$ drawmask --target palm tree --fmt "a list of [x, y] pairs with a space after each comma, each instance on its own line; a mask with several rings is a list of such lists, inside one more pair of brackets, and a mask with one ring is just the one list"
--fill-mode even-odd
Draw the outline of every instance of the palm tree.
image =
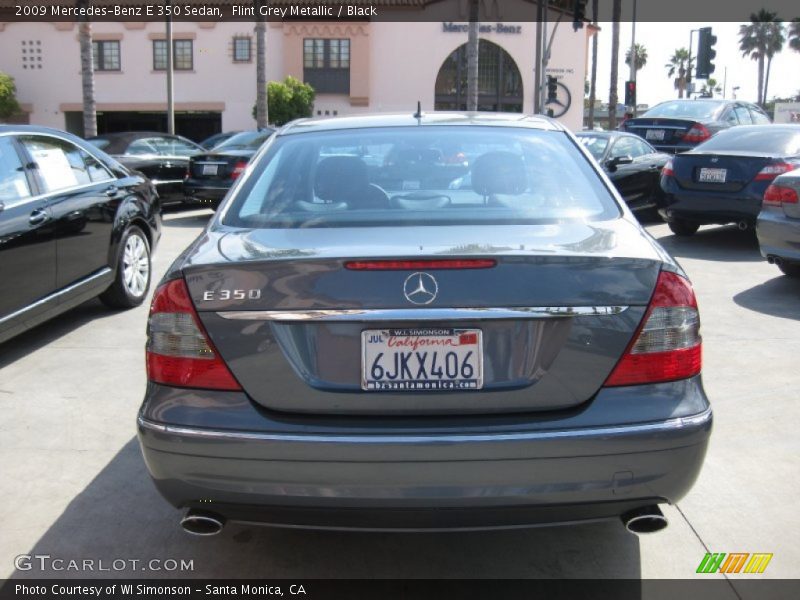
[[768, 68], [774, 55], [781, 51], [784, 41], [783, 25], [781, 20], [777, 18], [777, 13], [762, 9], [757, 13], [750, 14], [751, 23], [747, 25], [741, 25], [739, 33], [740, 39], [739, 47], [743, 55], [758, 61], [758, 103], [763, 106], [766, 99], [766, 90], [768, 82], [768, 72], [765, 80], [765, 60]]
[[257, 128], [262, 129], [267, 126], [269, 121], [267, 92], [266, 71], [266, 27], [264, 19], [260, 14], [260, 8], [263, 0], [256, 0], [255, 4], [256, 20], [255, 28], [256, 40], [256, 73], [257, 85], [256, 114]]
[[[636, 59], [635, 60], [635, 69], [637, 72], [643, 68], [646, 65], [648, 57], [647, 49], [642, 44], [636, 43], [635, 46]], [[630, 66], [631, 62], [631, 52], [630, 47], [626, 53], [625, 61], [626, 65]]]
[[[596, 30], [592, 38], [592, 65], [590, 82], [589, 101], [588, 126], [590, 130], [594, 129], [595, 104], [596, 100], [597, 63], [598, 47], [598, 34]], [[592, 20], [595, 25], [597, 24], [598, 6], [598, 0], [592, 0]]]
[[674, 82], [674, 86], [678, 91], [678, 97], [683, 98], [687, 87], [692, 67], [692, 58], [686, 48], [680, 48], [675, 50], [670, 60], [665, 66], [668, 71], [668, 77], [675, 77]]
[[[97, 136], [97, 123], [96, 106], [94, 90], [94, 76], [92, 30], [88, 16], [79, 16], [79, 39], [82, 86], [83, 134], [85, 138]], [[85, 15], [88, 11], [89, 0], [76, 0], [76, 7], [80, 9], [79, 14]]]
[[466, 107], [468, 111], [476, 111], [478, 104], [478, 75], [479, 41], [478, 33], [479, 27], [479, 0], [470, 0], [469, 11], [469, 20], [467, 50], [467, 84]]
[[703, 97], [713, 98], [714, 94], [722, 92], [722, 88], [718, 81], [713, 78], [709, 78], [702, 88], [701, 93]]
[[791, 49], [795, 51], [800, 52], [800, 17], [795, 17], [789, 25], [788, 38], [788, 44]]
[[621, 0], [614, 0], [612, 10], [612, 43], [611, 62], [610, 83], [609, 106], [609, 130], [615, 130], [617, 125], [617, 120], [616, 116], [618, 100], [618, 73], [620, 22], [621, 14]]

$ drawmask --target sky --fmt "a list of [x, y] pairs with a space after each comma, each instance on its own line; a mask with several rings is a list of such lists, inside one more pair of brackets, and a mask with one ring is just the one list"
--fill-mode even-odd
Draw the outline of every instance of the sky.
[[[638, 22], [636, 26], [636, 42], [645, 45], [648, 55], [647, 65], [637, 73], [637, 103], [653, 105], [668, 99], [677, 98], [677, 91], [664, 66], [677, 48], [684, 47], [688, 49], [690, 30], [710, 26], [718, 40], [714, 48], [717, 54], [713, 64], [717, 65], [713, 76], [722, 86], [727, 66], [726, 98], [732, 98], [732, 87], [739, 86], [736, 98], [755, 102], [757, 98], [757, 61], [743, 57], [738, 48], [739, 23], [670, 23]], [[784, 44], [784, 50], [773, 59], [767, 93], [769, 100], [774, 96], [786, 97], [800, 93], [800, 52], [794, 51]], [[598, 98], [607, 103], [609, 97], [612, 23], [600, 23], [597, 81]], [[625, 54], [631, 43], [631, 22], [624, 22], [620, 24], [619, 101], [624, 102], [624, 83], [629, 77], [629, 66], [624, 62]], [[697, 34], [693, 33], [693, 53], [696, 57]], [[591, 62], [591, 45], [589, 58]]]

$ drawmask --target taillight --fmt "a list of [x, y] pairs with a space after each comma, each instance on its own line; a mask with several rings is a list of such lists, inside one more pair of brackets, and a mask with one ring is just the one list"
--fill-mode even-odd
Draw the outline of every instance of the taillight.
[[710, 138], [712, 133], [703, 125], [699, 123], [695, 123], [683, 136], [683, 141], [691, 143], [700, 143]]
[[346, 261], [345, 268], [352, 270], [426, 270], [449, 269], [477, 269], [490, 268], [496, 265], [496, 259], [437, 259], [433, 260], [382, 260], [360, 261]]
[[771, 184], [770, 183], [764, 194], [763, 200], [764, 204], [776, 205], [787, 204], [797, 204], [799, 201], [797, 191], [792, 188]]
[[788, 163], [776, 163], [765, 166], [756, 176], [754, 181], [770, 181], [782, 174], [794, 170], [798, 166]]
[[159, 287], [153, 297], [148, 324], [146, 351], [147, 373], [150, 381], [172, 386], [224, 390], [241, 390], [240, 386], [216, 351], [200, 321], [192, 303], [184, 279], [174, 279]]
[[671, 159], [663, 166], [661, 173], [661, 175], [669, 177], [674, 177], [673, 162]]
[[671, 381], [688, 378], [698, 374], [701, 369], [701, 343], [699, 315], [695, 295], [690, 283], [683, 277], [672, 272], [662, 271], [659, 275], [654, 293], [644, 318], [631, 343], [605, 383], [607, 387], [645, 384]]
[[235, 165], [231, 174], [231, 179], [235, 179], [239, 177], [246, 170], [248, 163], [245, 161], [238, 161]]

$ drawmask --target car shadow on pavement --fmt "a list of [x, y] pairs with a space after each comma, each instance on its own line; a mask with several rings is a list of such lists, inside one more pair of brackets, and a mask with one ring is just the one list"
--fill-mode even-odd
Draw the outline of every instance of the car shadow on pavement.
[[[135, 438], [131, 439], [82, 492], [77, 495], [29, 552], [65, 559], [102, 559], [108, 569], [116, 558], [142, 560], [134, 569], [127, 559], [124, 569], [101, 572], [39, 570], [38, 562], [34, 569], [14, 571], [13, 578], [61, 577], [308, 578], [515, 578], [640, 578], [640, 542], [617, 522], [592, 523], [578, 526], [484, 532], [421, 533], [365, 533], [280, 529], [229, 524], [221, 534], [206, 538], [191, 537], [181, 530], [178, 523], [181, 513], [166, 503], [157, 493], [147, 473]], [[151, 559], [192, 561], [192, 571], [149, 571], [143, 566]]]
[[0, 370], [32, 352], [53, 342], [90, 322], [113, 317], [120, 312], [107, 307], [96, 298], [87, 301], [64, 313], [14, 337], [10, 340], [0, 344]]
[[702, 228], [695, 234], [689, 237], [682, 237], [671, 234], [656, 237], [660, 244], [672, 255], [679, 258], [687, 258], [731, 262], [754, 262], [767, 261], [760, 255], [758, 241], [753, 231], [741, 231], [734, 226], [715, 226]]
[[[736, 304], [744, 308], [772, 316], [800, 320], [800, 280], [785, 276], [778, 276], [774, 278], [736, 294], [733, 299]], [[767, 266], [769, 268], [778, 272], [777, 267]]]

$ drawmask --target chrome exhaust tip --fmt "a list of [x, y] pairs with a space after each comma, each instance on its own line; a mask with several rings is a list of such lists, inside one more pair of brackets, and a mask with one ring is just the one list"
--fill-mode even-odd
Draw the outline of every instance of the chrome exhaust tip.
[[211, 536], [219, 534], [222, 530], [225, 524], [225, 518], [216, 514], [189, 509], [179, 523], [184, 531], [192, 535], [199, 536]]
[[740, 231], [745, 231], [750, 228], [749, 227], [749, 223], [746, 221], [742, 220], [737, 223], [737, 226]]
[[654, 533], [667, 527], [668, 521], [657, 505], [653, 505], [632, 510], [626, 513], [621, 516], [622, 523], [629, 532], [639, 535], [643, 534]]
[[769, 255], [768, 257], [767, 255], [767, 263], [771, 265], [776, 263], [775, 258], [773, 255]]

